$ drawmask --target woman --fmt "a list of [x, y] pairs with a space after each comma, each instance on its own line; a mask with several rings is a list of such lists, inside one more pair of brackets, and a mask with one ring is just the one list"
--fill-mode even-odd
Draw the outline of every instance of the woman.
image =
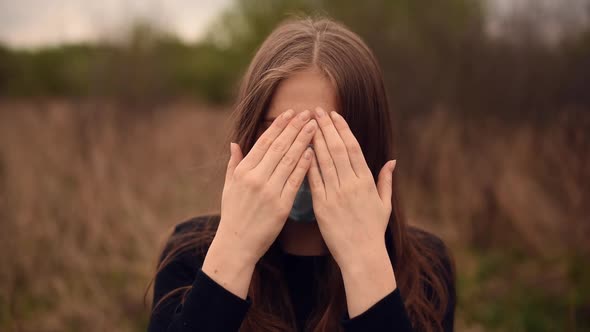
[[201, 216], [177, 225], [163, 252], [155, 279], [153, 308], [148, 331], [452, 331], [455, 297], [453, 264], [444, 244], [436, 236], [406, 225], [397, 202], [393, 178], [394, 167], [391, 120], [381, 72], [372, 53], [359, 37], [338, 23], [325, 19], [303, 19], [283, 23], [264, 41], [251, 63], [243, 81], [234, 115], [234, 129], [222, 198], [220, 215]]

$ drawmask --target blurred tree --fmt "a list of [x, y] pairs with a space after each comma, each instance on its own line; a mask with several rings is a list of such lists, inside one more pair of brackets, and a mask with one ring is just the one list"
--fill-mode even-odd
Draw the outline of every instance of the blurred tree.
[[431, 109], [432, 105], [442, 99], [450, 99], [457, 88], [459, 77], [457, 77], [463, 65], [461, 54], [466, 47], [483, 39], [483, 13], [478, 1], [463, 0], [441, 1], [415, 0], [372, 0], [359, 2], [350, 0], [337, 1], [333, 0], [314, 1], [296, 0], [264, 1], [240, 0], [213, 25], [208, 34], [207, 41], [242, 59], [236, 68], [244, 68], [261, 42], [280, 21], [291, 15], [326, 15], [342, 22], [361, 35], [373, 49], [381, 61], [393, 99], [401, 110], [415, 111]]
[[[120, 43], [103, 42], [98, 45], [73, 45], [30, 51], [0, 48], [0, 95], [47, 95], [110, 96], [148, 106], [155, 101], [182, 95], [194, 96], [215, 103], [227, 103], [233, 99], [238, 81], [258, 46], [276, 25], [288, 16], [325, 15], [342, 22], [364, 38], [380, 60], [393, 106], [401, 117], [412, 117], [442, 107], [469, 119], [480, 119], [485, 116], [541, 122], [552, 119], [560, 112], [573, 108], [588, 108], [590, 104], [587, 89], [590, 66], [587, 61], [590, 47], [589, 27], [579, 24], [558, 43], [549, 45], [526, 31], [530, 25], [520, 24], [508, 25], [505, 29], [511, 32], [506, 38], [490, 37], [488, 18], [484, 0], [368, 0], [360, 2], [349, 0], [237, 0], [210, 27], [204, 39], [195, 44], [185, 44], [172, 35], [145, 22], [136, 22]], [[532, 8], [523, 14], [522, 22], [533, 21], [537, 12]], [[511, 18], [507, 24], [519, 21]]]

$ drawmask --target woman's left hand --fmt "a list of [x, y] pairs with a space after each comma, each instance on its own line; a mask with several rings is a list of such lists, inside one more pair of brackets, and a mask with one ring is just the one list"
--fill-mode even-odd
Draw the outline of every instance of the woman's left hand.
[[[349, 313], [352, 317], [354, 310], [361, 312], [381, 297], [396, 287], [393, 271], [385, 245], [385, 234], [391, 213], [392, 181], [392, 173], [395, 167], [395, 160], [388, 161], [381, 170], [376, 184], [364, 157], [360, 146], [345, 120], [339, 113], [333, 111], [329, 115], [319, 106], [316, 110], [316, 120], [320, 129], [316, 131], [313, 141], [315, 155], [308, 173], [308, 178], [312, 193], [314, 213], [323, 239], [342, 272], [349, 301]], [[365, 301], [359, 299], [350, 304], [349, 288], [358, 289]], [[376, 283], [372, 297], [367, 290], [366, 283]], [[365, 287], [355, 287], [356, 283], [364, 283]]]

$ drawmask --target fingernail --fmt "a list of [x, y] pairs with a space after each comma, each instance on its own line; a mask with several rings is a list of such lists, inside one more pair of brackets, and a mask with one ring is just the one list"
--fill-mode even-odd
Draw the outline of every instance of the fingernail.
[[310, 148], [307, 148], [304, 154], [304, 158], [309, 160], [309, 158], [310, 160], [312, 156], [312, 152]]
[[395, 168], [397, 163], [397, 160], [393, 160], [392, 163], [391, 168], [392, 173]]
[[318, 106], [315, 110], [318, 117], [323, 117], [325, 115], [325, 111], [321, 108], [319, 107]]
[[337, 119], [335, 118], [337, 118], [339, 114], [337, 112], [333, 111], [332, 111], [330, 113], [332, 119], [335, 120]]
[[290, 109], [283, 113], [283, 116], [285, 120], [290, 120], [292, 118], [293, 114], [293, 110]]
[[310, 133], [314, 131], [316, 127], [316, 121], [312, 119], [306, 126], [305, 128], [308, 133]]
[[305, 121], [307, 121], [308, 120], [310, 116], [309, 117], [309, 112], [310, 111], [306, 110], [302, 112], [298, 115], [300, 120]]

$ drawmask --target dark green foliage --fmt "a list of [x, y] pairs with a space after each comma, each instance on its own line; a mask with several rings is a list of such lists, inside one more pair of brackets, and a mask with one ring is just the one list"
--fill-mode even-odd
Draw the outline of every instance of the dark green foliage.
[[[300, 0], [263, 1], [239, 0], [212, 24], [205, 39], [196, 44], [188, 45], [145, 24], [138, 24], [130, 34], [126, 43], [94, 45], [69, 45], [35, 51], [0, 49], [0, 94], [6, 96], [70, 95], [77, 96], [112, 96], [131, 101], [147, 101], [181, 95], [193, 96], [216, 103], [226, 103], [232, 100], [240, 77], [259, 44], [280, 21], [289, 16], [322, 15], [334, 18], [344, 23], [360, 34], [374, 50], [382, 65], [393, 105], [402, 116], [427, 112], [442, 105], [467, 117], [495, 116], [510, 119], [543, 120], [567, 108], [589, 106], [590, 98], [586, 90], [590, 73], [590, 32], [567, 36], [560, 44], [549, 46], [523, 32], [524, 37], [516, 44], [513, 40], [491, 39], [484, 33], [485, 17], [481, 2], [470, 0], [437, 1], [419, 0], [364, 1]], [[519, 28], [515, 25], [515, 36]]]

